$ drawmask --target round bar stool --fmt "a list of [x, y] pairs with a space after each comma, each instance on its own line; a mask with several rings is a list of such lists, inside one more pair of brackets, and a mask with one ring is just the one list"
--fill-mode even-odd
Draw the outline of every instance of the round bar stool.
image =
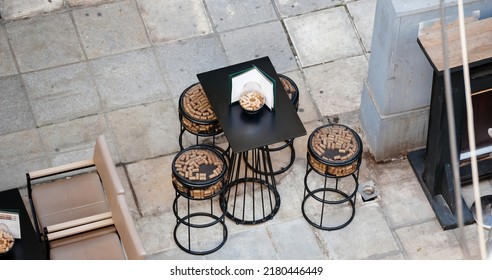
[[298, 87], [294, 81], [289, 77], [285, 75], [281, 74], [278, 74], [279, 78], [282, 83], [284, 89], [294, 107], [295, 107], [296, 111], [298, 111], [299, 105], [299, 91]]
[[195, 145], [181, 151], [177, 154], [172, 163], [172, 180], [176, 193], [173, 205], [173, 211], [177, 220], [174, 230], [174, 239], [179, 248], [188, 253], [198, 255], [210, 254], [221, 248], [227, 240], [228, 232], [225, 223], [224, 205], [219, 205], [222, 196], [227, 184], [227, 164], [223, 155], [217, 150], [211, 146]]
[[200, 144], [199, 137], [212, 138], [212, 143], [211, 145], [223, 151], [224, 154], [228, 154], [229, 146], [225, 151], [216, 145], [216, 136], [223, 132], [221, 127], [205, 93], [200, 83], [195, 83], [184, 90], [179, 99], [178, 109], [179, 113], [180, 127], [179, 141], [180, 149], [183, 150], [183, 134], [187, 131], [196, 137], [196, 145]]
[[[276, 167], [275, 165], [273, 168], [273, 175], [278, 175], [283, 173], [289, 169], [294, 163], [295, 157], [294, 139], [288, 139], [286, 141], [267, 146], [271, 154], [272, 152], [272, 157], [274, 157], [276, 152], [279, 152], [289, 147], [290, 157], [288, 163], [284, 166]], [[292, 79], [287, 76], [282, 74], [278, 74], [280, 80], [284, 89], [297, 113], [299, 106], [299, 92], [298, 88], [296, 84]], [[244, 158], [250, 168], [254, 168], [251, 164], [251, 158]], [[263, 147], [259, 149], [265, 149]], [[275, 162], [275, 160], [272, 161]]]
[[[320, 127], [314, 130], [308, 139], [307, 148], [307, 163], [306, 172], [304, 180], [304, 198], [302, 204], [302, 212], [304, 217], [312, 226], [324, 230], [335, 230], [340, 229], [348, 225], [352, 220], [355, 214], [355, 210], [356, 194], [358, 186], [359, 168], [361, 163], [363, 147], [362, 142], [358, 134], [350, 128], [344, 125], [336, 124], [328, 124]], [[308, 178], [313, 170], [318, 174], [317, 178]], [[338, 211], [330, 211], [324, 208], [336, 208]], [[312, 188], [308, 185], [323, 185], [320, 187], [316, 187]]]

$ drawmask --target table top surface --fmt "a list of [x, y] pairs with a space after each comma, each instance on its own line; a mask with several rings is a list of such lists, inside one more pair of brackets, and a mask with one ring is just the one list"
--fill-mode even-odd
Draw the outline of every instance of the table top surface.
[[42, 245], [38, 240], [37, 235], [32, 224], [28, 213], [21, 196], [17, 189], [12, 189], [10, 190], [0, 192], [0, 209], [8, 209], [19, 210], [20, 217], [19, 215], [21, 230], [21, 239], [16, 239], [12, 250], [7, 254], [3, 256], [0, 256], [0, 260], [41, 260], [46, 259]]
[[[220, 123], [226, 137], [233, 151], [237, 153], [269, 145], [290, 139], [305, 135], [306, 131], [293, 105], [285, 91], [275, 69], [268, 56], [257, 59], [198, 74], [197, 76]], [[244, 111], [238, 103], [230, 104], [230, 88], [229, 75], [252, 67], [254, 65], [276, 80], [275, 87], [276, 91], [275, 102], [275, 109], [270, 111], [265, 105], [257, 114], [250, 114]]]
[[[465, 25], [465, 30], [467, 43], [468, 61], [470, 65], [486, 62], [492, 58], [492, 17], [480, 20], [474, 20], [468, 19]], [[427, 32], [418, 37], [418, 42], [436, 72], [440, 72], [444, 71], [444, 62], [442, 46], [443, 42], [440, 28], [432, 28]], [[461, 69], [462, 63], [460, 34], [459, 30], [459, 26], [456, 22], [447, 25], [448, 51], [449, 67], [451, 71]]]

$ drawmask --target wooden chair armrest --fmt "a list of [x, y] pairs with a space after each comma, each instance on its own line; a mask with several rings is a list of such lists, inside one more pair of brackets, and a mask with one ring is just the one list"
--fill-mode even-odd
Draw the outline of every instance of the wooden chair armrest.
[[112, 218], [112, 213], [110, 212], [107, 212], [103, 213], [86, 217], [61, 223], [56, 224], [45, 227], [45, 233], [51, 233], [83, 225], [96, 222], [99, 221]]
[[105, 219], [77, 226], [64, 229], [46, 234], [47, 240], [50, 241], [82, 233], [101, 228], [109, 226], [114, 225], [112, 218], [107, 218], [109, 219]]
[[57, 174], [63, 173], [80, 169], [90, 167], [95, 165], [93, 159], [88, 159], [90, 160], [85, 160], [67, 164], [49, 168], [31, 172], [27, 173], [28, 178], [31, 180]]
[[50, 241], [77, 234], [100, 228], [115, 224], [113, 223], [111, 211], [95, 215], [74, 220], [52, 225], [44, 228], [44, 231], [48, 241]]

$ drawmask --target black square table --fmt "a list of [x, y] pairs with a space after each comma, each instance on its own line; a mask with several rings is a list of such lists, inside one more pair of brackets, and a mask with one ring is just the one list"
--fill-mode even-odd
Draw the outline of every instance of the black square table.
[[46, 256], [42, 245], [40, 242], [32, 224], [28, 213], [18, 189], [12, 189], [0, 192], [0, 209], [11, 209], [19, 211], [20, 226], [21, 234], [21, 239], [16, 239], [12, 250], [5, 255], [0, 256], [0, 260], [46, 260]]
[[[229, 182], [226, 196], [227, 202], [227, 216], [237, 223], [248, 224], [255, 224], [272, 219], [280, 207], [280, 197], [277, 192], [268, 145], [305, 135], [306, 131], [293, 105], [285, 92], [277, 73], [268, 57], [257, 59], [198, 74], [197, 76], [207, 96], [228, 141], [231, 148]], [[275, 109], [270, 111], [265, 105], [257, 114], [250, 114], [244, 111], [238, 103], [230, 104], [230, 75], [252, 67], [257, 67], [275, 80]], [[250, 169], [245, 162], [245, 158], [250, 158]]]

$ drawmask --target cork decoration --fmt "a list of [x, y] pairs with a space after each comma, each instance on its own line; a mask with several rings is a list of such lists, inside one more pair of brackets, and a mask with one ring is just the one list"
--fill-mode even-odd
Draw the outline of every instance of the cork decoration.
[[319, 172], [324, 174], [327, 173], [336, 176], [345, 176], [351, 174], [356, 171], [358, 162], [352, 160], [359, 155], [360, 157], [358, 137], [350, 130], [347, 127], [339, 125], [328, 125], [320, 128], [314, 132], [310, 140], [308, 152], [313, 154], [309, 155], [309, 159], [311, 166]]
[[[219, 177], [224, 175], [225, 164], [223, 159], [213, 151], [208, 149], [188, 149], [181, 153], [176, 159], [174, 163], [173, 178], [173, 182], [178, 191], [185, 193], [197, 199], [203, 199], [211, 196], [222, 189], [222, 182]], [[210, 182], [210, 186], [206, 184]]]
[[184, 113], [181, 117], [181, 123], [187, 130], [193, 133], [220, 133], [221, 129], [216, 116], [200, 83], [197, 83], [184, 92], [180, 102], [180, 110]]

